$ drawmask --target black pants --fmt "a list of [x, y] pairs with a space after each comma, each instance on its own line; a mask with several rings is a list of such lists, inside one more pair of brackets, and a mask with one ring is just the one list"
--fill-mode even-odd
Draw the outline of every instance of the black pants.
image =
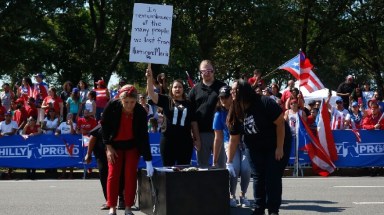
[[[96, 159], [97, 159], [97, 165], [99, 172], [100, 181], [105, 199], [107, 202], [107, 188], [108, 168], [108, 163], [107, 158], [105, 152], [101, 152], [103, 153], [99, 153], [99, 154]], [[121, 174], [119, 188], [119, 205], [121, 201], [123, 204], [124, 202], [124, 197], [123, 193], [124, 189], [124, 174]], [[124, 171], [124, 167], [123, 166], [122, 171]]]
[[291, 146], [291, 137], [285, 139], [284, 148], [284, 154], [283, 158], [279, 162], [275, 158], [275, 148], [271, 147], [265, 148], [247, 148], [245, 153], [248, 153], [248, 156], [252, 172], [253, 172], [253, 189], [255, 201], [255, 212], [260, 211], [262, 215], [264, 211], [267, 207], [269, 213], [278, 213], [281, 204], [282, 196], [282, 178], [284, 171], [289, 159]]
[[181, 138], [177, 137], [175, 137], [179, 135], [175, 135], [172, 137], [167, 137], [162, 134], [160, 144], [160, 151], [163, 164], [163, 166], [184, 165], [190, 165], [192, 156], [193, 148], [192, 138], [190, 137]]

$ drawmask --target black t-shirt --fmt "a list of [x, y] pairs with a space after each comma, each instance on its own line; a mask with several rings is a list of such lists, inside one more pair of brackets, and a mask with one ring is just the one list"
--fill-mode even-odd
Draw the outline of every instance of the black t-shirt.
[[[245, 144], [250, 148], [276, 148], [276, 126], [273, 122], [282, 114], [282, 110], [278, 104], [273, 100], [268, 97], [264, 96], [258, 96], [257, 98], [245, 112], [244, 118], [244, 122], [236, 122], [232, 129], [230, 130], [230, 134], [233, 135], [243, 134]], [[289, 130], [286, 124], [285, 135], [290, 135]]]
[[[348, 83], [344, 82], [342, 83], [338, 86], [337, 93], [347, 93], [351, 94], [353, 91], [357, 86], [355, 83]], [[349, 104], [349, 96], [341, 96], [343, 100], [344, 104]]]
[[96, 158], [98, 159], [102, 156], [106, 156], [105, 153], [105, 145], [103, 144], [102, 137], [102, 129], [100, 124], [98, 125], [90, 131], [90, 135], [96, 137], [96, 141], [95, 145], [93, 149], [93, 152]]
[[164, 113], [166, 124], [165, 122], [165, 127], [161, 128], [162, 132], [165, 136], [172, 135], [170, 136], [185, 137], [191, 137], [191, 122], [196, 120], [195, 114], [195, 110], [191, 102], [187, 100], [179, 101], [171, 99], [169, 96], [158, 94], [158, 101], [157, 106], [162, 107]]
[[208, 86], [200, 82], [193, 87], [188, 95], [191, 102], [195, 105], [196, 109], [196, 117], [198, 124], [200, 132], [213, 132], [212, 126], [214, 117], [215, 109], [218, 99], [219, 89], [227, 84], [220, 81], [215, 80], [211, 86]]

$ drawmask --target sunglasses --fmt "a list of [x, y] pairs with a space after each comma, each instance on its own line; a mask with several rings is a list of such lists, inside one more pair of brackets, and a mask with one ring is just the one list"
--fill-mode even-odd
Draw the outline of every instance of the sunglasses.
[[207, 70], [201, 70], [199, 71], [203, 74], [213, 73], [214, 71], [209, 69]]
[[292, 102], [294, 103], [290, 103], [290, 105], [299, 104], [296, 102]]

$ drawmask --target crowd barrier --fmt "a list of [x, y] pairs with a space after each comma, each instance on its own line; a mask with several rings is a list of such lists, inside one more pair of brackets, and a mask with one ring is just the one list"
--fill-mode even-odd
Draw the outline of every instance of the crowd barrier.
[[[27, 137], [21, 135], [9, 136], [0, 138], [0, 167], [15, 168], [34, 168], [38, 169], [70, 167], [83, 168], [92, 168], [97, 166], [94, 157], [91, 164], [85, 165], [83, 161], [87, 148], [83, 143], [83, 139], [81, 135], [42, 135]], [[338, 160], [334, 163], [338, 167], [361, 167], [384, 166], [384, 131], [378, 130], [359, 130], [361, 142], [351, 130], [335, 130], [333, 134], [337, 149], [338, 155]], [[150, 133], [151, 152], [153, 157], [153, 166], [158, 167], [162, 166], [159, 143], [161, 138], [159, 133]], [[308, 162], [307, 154], [303, 151], [299, 160], [304, 163]], [[139, 168], [145, 167], [145, 163], [141, 157]], [[196, 165], [196, 156], [193, 152], [192, 165]]]

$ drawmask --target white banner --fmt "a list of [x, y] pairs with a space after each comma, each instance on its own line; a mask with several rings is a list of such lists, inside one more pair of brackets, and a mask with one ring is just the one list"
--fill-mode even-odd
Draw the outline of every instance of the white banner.
[[161, 64], [168, 64], [170, 53], [170, 45], [172, 25], [173, 7], [174, 6], [136, 3], [134, 5], [131, 36], [130, 53], [129, 62], [137, 62]]

